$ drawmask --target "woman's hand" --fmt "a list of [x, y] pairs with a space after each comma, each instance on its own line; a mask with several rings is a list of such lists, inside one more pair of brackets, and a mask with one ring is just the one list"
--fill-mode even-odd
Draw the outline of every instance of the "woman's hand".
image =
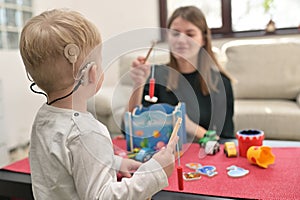
[[150, 65], [147, 63], [145, 63], [145, 57], [141, 57], [141, 56], [137, 58], [137, 59], [133, 61], [132, 66], [130, 73], [132, 79], [134, 83], [133, 90], [133, 91], [129, 100], [128, 107], [127, 111], [132, 112], [133, 110], [136, 106], [141, 104], [142, 100], [143, 91], [144, 85], [146, 82], [146, 81], [150, 74]]
[[144, 63], [145, 59], [145, 57], [140, 56], [135, 60], [133, 61], [132, 65], [131, 74], [130, 74], [132, 79], [134, 82], [134, 84], [135, 88], [143, 86], [145, 83], [150, 74], [150, 66], [148, 63]]

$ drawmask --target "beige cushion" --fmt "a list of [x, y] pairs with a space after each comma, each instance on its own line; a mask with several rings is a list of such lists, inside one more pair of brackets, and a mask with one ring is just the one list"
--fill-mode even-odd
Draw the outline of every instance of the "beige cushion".
[[275, 139], [296, 140], [300, 140], [300, 125], [299, 121], [300, 117], [300, 109], [294, 101], [284, 100], [235, 100], [235, 114], [234, 116], [235, 132], [239, 130], [246, 129], [260, 129], [266, 132], [265, 133], [266, 139]]
[[299, 41], [292, 40], [294, 41], [267, 39], [262, 40], [236, 41], [224, 45], [223, 51], [226, 53], [227, 59], [226, 69], [239, 81], [233, 86], [235, 98], [258, 98], [265, 99], [269, 98], [290, 99], [295, 99], [300, 90], [300, 64], [299, 60], [300, 50], [300, 45]]

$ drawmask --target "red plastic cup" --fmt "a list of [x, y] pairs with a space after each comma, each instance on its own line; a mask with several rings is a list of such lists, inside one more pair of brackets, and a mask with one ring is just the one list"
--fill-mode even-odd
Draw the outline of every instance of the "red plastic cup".
[[243, 157], [247, 157], [247, 150], [252, 146], [262, 146], [263, 141], [264, 137], [264, 133], [262, 130], [250, 129], [248, 130], [241, 130], [237, 132], [236, 137], [238, 141], [239, 153], [239, 155]]

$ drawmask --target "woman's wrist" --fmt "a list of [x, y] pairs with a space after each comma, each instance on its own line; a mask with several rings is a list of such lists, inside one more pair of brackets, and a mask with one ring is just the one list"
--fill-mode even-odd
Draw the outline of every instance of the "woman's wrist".
[[195, 136], [200, 139], [201, 138], [205, 137], [204, 136], [207, 131], [207, 130], [200, 126], [198, 126], [195, 133]]
[[146, 83], [135, 82], [133, 85], [133, 90], [135, 91], [140, 89], [144, 89], [143, 88], [145, 84]]

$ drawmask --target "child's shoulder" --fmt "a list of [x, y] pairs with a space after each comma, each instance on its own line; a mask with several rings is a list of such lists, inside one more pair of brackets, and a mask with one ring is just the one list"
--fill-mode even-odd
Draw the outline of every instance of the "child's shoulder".
[[74, 122], [74, 124], [82, 134], [91, 132], [102, 135], [108, 135], [109, 137], [109, 132], [106, 126], [95, 118], [91, 113], [86, 113], [76, 112], [76, 110], [73, 114], [72, 119]]

